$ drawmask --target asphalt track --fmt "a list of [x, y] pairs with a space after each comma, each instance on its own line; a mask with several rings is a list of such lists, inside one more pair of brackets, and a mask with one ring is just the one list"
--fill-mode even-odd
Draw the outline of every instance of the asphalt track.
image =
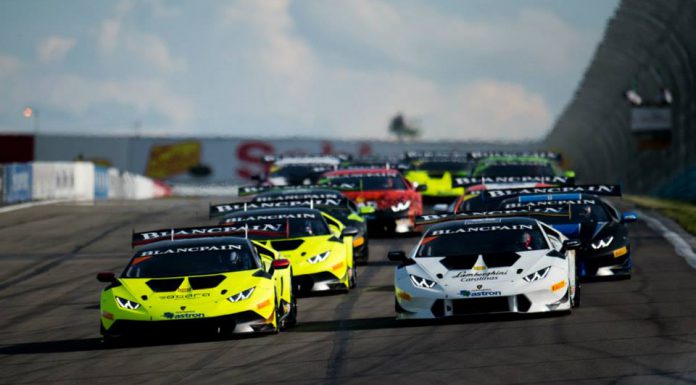
[[135, 203], [55, 204], [0, 214], [0, 383], [175, 384], [274, 384], [530, 384], [534, 383], [595, 384], [696, 384], [696, 272], [677, 256], [670, 245], [639, 221], [632, 228], [635, 268], [632, 280], [588, 283], [583, 286], [582, 307], [567, 316], [521, 317], [479, 317], [443, 322], [397, 323], [393, 318], [392, 265], [385, 260], [387, 249], [411, 247], [417, 238], [371, 240], [371, 264], [359, 270], [359, 288], [349, 294], [299, 299], [299, 325], [278, 335], [220, 340], [152, 341], [126, 347], [103, 349], [98, 338], [98, 296], [102, 285], [95, 280], [97, 270], [119, 271], [128, 259], [131, 230], [206, 223], [207, 201], [183, 200], [162, 200]]

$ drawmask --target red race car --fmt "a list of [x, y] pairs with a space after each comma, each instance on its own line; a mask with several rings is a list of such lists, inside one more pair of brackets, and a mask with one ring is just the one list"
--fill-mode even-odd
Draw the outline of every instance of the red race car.
[[370, 228], [389, 232], [406, 233], [415, 230], [415, 217], [422, 215], [423, 211], [422, 197], [420, 193], [428, 186], [422, 185], [414, 186], [396, 170], [383, 168], [385, 169], [363, 169], [341, 170], [329, 172], [323, 175], [322, 181], [342, 191], [347, 197], [355, 202], [359, 206], [369, 206], [374, 208], [374, 212], [365, 215]]

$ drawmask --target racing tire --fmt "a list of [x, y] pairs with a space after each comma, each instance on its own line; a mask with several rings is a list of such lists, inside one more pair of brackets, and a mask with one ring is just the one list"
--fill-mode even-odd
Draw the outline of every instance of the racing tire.
[[285, 319], [284, 325], [284, 328], [288, 328], [296, 325], [297, 323], [297, 301], [295, 296], [291, 295], [290, 311], [289, 312]]
[[354, 289], [357, 285], [357, 281], [358, 275], [357, 270], [354, 266], [350, 269], [352, 270], [352, 274], [349, 283], [349, 289]]

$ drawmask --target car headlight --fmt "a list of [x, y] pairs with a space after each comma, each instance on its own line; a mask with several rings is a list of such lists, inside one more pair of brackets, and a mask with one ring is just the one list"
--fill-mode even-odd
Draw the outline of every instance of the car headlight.
[[311, 264], [315, 264], [323, 261], [327, 259], [330, 253], [330, 251], [326, 251], [326, 252], [318, 254], [306, 260]]
[[402, 201], [404, 202], [399, 202], [394, 205], [391, 206], [391, 210], [395, 212], [404, 211], [410, 208], [411, 202], [412, 201]]
[[417, 287], [422, 288], [430, 288], [434, 287], [436, 283], [433, 281], [414, 275], [409, 275], [410, 278], [412, 283]]
[[133, 301], [119, 297], [115, 297], [115, 299], [118, 305], [122, 308], [130, 310], [135, 310], [139, 308], [140, 304], [134, 301]]
[[596, 250], [608, 247], [612, 242], [614, 238], [613, 236], [610, 236], [596, 242], [593, 242], [591, 245], [594, 250]]
[[235, 303], [236, 302], [242, 301], [247, 299], [251, 296], [254, 291], [255, 287], [252, 287], [229, 297], [227, 299], [231, 302]]
[[524, 281], [528, 282], [532, 282], [545, 278], [548, 274], [549, 272], [551, 267], [550, 266], [539, 270], [535, 272], [524, 277], [523, 278]]

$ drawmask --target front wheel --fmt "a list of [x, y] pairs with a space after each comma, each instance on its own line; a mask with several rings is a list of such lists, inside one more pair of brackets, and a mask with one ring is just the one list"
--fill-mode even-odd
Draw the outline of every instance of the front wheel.
[[575, 308], [579, 307], [581, 302], [581, 284], [578, 275], [576, 271], [575, 278], [575, 291], [574, 295], [572, 299], [572, 307]]
[[349, 289], [354, 289], [357, 285], [357, 274], [358, 276], [357, 269], [354, 267], [352, 267], [351, 270], [352, 273], [349, 282]]

